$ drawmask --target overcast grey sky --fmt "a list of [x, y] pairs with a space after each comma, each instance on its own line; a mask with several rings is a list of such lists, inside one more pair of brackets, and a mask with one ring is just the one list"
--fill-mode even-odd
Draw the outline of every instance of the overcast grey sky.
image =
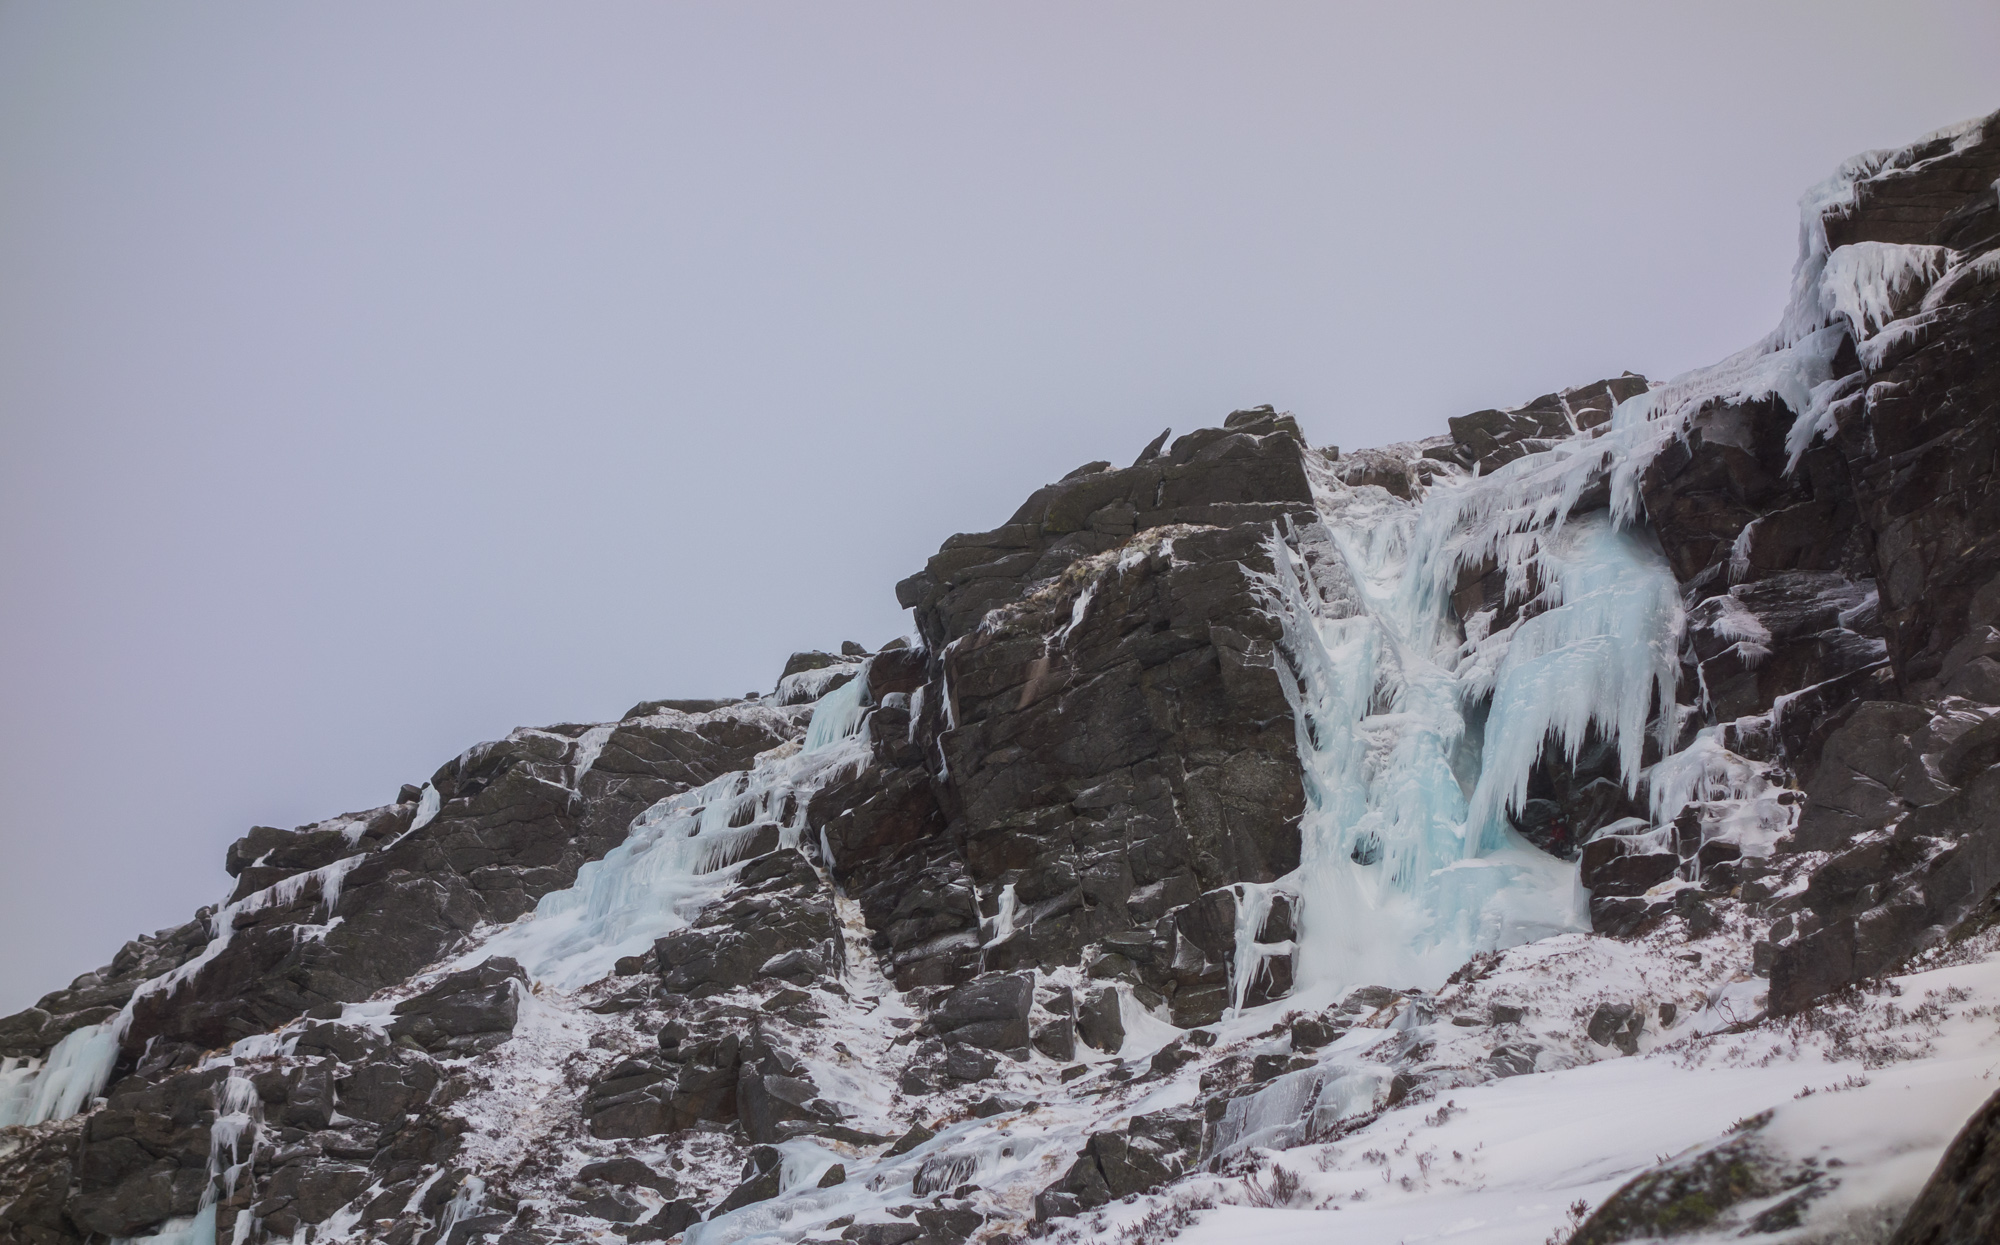
[[0, 2], [0, 420], [0, 1013], [11, 1011], [223, 893], [222, 848], [252, 823], [291, 825], [384, 802], [469, 744], [523, 724], [613, 717], [638, 699], [768, 688], [788, 651], [905, 631], [891, 588], [949, 534], [1001, 523], [1030, 489], [1089, 459], [1129, 460], [1161, 427], [1192, 428], [1261, 401], [1295, 410], [1317, 443], [1370, 444], [1439, 432], [1448, 416], [1632, 368], [1658, 377], [1719, 358], [1774, 326], [1796, 244], [1796, 197], [1848, 155], [2000, 106], [2000, 5], [1977, 3], [1494, 6], [1213, 4], [37, 4]]

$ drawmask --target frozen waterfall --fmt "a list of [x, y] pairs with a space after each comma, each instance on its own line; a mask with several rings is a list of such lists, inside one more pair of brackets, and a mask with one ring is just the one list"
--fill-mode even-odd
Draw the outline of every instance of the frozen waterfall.
[[[1267, 599], [1285, 627], [1280, 659], [1294, 710], [1306, 790], [1299, 869], [1283, 883], [1298, 896], [1298, 978], [1305, 991], [1337, 993], [1360, 983], [1432, 988], [1473, 955], [1589, 925], [1576, 867], [1531, 846], [1511, 825], [1546, 739], [1573, 757], [1592, 727], [1617, 741], [1625, 785], [1635, 791], [1648, 722], [1671, 729], [1681, 617], [1676, 582], [1644, 525], [1605, 508], [1573, 517], [1568, 507], [1590, 482], [1604, 479], [1617, 457], [1587, 442], [1512, 462], [1489, 477], [1439, 482], [1421, 505], [1326, 478], [1318, 492], [1323, 529], [1274, 540]], [[1495, 632], [1490, 611], [1459, 623], [1450, 598], [1463, 568], [1503, 570], [1520, 616]], [[1318, 544], [1315, 560], [1297, 550]]]

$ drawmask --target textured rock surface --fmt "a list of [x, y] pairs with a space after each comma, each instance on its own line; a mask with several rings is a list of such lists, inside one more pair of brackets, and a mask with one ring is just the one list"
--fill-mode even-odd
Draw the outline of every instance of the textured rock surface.
[[[1289, 708], [1271, 658], [1277, 627], [1256, 597], [1252, 575], [1271, 566], [1264, 546], [1275, 523], [1314, 517], [1303, 442], [1293, 420], [1264, 409], [1234, 413], [1225, 427], [1187, 435], [1129, 469], [1086, 472], [1040, 490], [999, 530], [952, 537], [924, 571], [898, 586], [933, 654], [925, 670], [912, 748], [884, 759], [894, 770], [816, 799], [814, 812], [831, 826], [837, 874], [850, 881], [902, 986], [954, 984], [981, 970], [1074, 963], [1090, 944], [1153, 947], [1171, 938], [1171, 913], [1219, 884], [1272, 880], [1296, 866], [1301, 789]], [[1172, 950], [1103, 961], [1106, 972], [1172, 997], [1184, 984], [1171, 973]], [[928, 803], [910, 768], [931, 774]], [[1011, 903], [1011, 930], [996, 926], [1002, 902]], [[926, 880], [918, 889], [902, 883], [913, 872]]]
[[2000, 1094], [1988, 1099], [1956, 1137], [1892, 1239], [1891, 1245], [1968, 1245], [2000, 1239]]

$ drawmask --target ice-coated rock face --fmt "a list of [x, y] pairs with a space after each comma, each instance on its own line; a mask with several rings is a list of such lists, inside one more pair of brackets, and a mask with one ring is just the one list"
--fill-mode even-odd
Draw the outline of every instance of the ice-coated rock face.
[[[1646, 1092], [1734, 1114], [1635, 1113], [1545, 1174], [1607, 1168], [1571, 1227], [1604, 1243], [1662, 1229], [1769, 1232], [1887, 1220], [1918, 1194], [1908, 1155], [1939, 1153], [1975, 1102], [1905, 1113], [1838, 1179], [1798, 1139], [1825, 1134], [1813, 1087], [1863, 1095], [1873, 1070], [1902, 1059], [1946, 1069], [1955, 1035], [2000, 998], [2000, 519], [2000, 115], [1852, 162], [1807, 196], [1794, 297], [1772, 337], [1715, 366], [1659, 382], [1628, 373], [1448, 421], [1448, 434], [1350, 453], [1310, 448], [1293, 418], [1265, 406], [1064, 475], [992, 531], [957, 535], [895, 591], [916, 631], [872, 653], [852, 641], [791, 655], [769, 695], [734, 701], [643, 700], [618, 723], [553, 725], [471, 748], [385, 806], [292, 830], [256, 826], [227, 852], [228, 897], [184, 926], [149, 935], [0, 1028], [0, 1243], [129, 1239], [529, 1245], [616, 1233], [628, 1240], [935, 1242], [1178, 1232], [1213, 1204], [1298, 1210], [1477, 1191], [1506, 1128], [1457, 1120], [1532, 1083], [1554, 1096], [1581, 1065], [1620, 1060]], [[1925, 1187], [1908, 1240], [1976, 1239], [1991, 1215], [1990, 1108]], [[1700, 1066], [1773, 1078], [1709, 1092], [1675, 1079]], [[1853, 1070], [1796, 1085], [1772, 1070], [1806, 1058]], [[1893, 1005], [1895, 972], [1927, 1001]]]

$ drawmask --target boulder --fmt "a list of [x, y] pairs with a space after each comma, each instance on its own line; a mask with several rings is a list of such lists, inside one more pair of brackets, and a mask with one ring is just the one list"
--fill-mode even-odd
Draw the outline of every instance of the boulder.
[[1115, 1053], [1123, 1047], [1125, 1035], [1119, 991], [1111, 987], [1101, 987], [1093, 992], [1078, 1010], [1078, 1034], [1085, 1043], [1103, 1052]]
[[1025, 1052], [1030, 1043], [1029, 1017], [1034, 997], [1034, 976], [1030, 973], [999, 975], [952, 989], [931, 1011], [929, 1019], [933, 1028], [950, 1042], [994, 1051]]
[[584, 1183], [597, 1182], [619, 1187], [640, 1187], [649, 1188], [671, 1198], [678, 1185], [672, 1176], [658, 1172], [640, 1160], [626, 1156], [588, 1163], [577, 1173], [577, 1180]]
[[2000, 1240], [2000, 1093], [1988, 1098], [1953, 1139], [1888, 1245], [1973, 1245]]
[[626, 1240], [632, 1242], [666, 1240], [677, 1236], [702, 1219], [702, 1209], [696, 1202], [686, 1199], [676, 1199], [663, 1206], [650, 1218], [636, 1228], [626, 1233]]
[[752, 1149], [745, 1164], [742, 1180], [710, 1213], [710, 1218], [718, 1217], [747, 1205], [776, 1197], [781, 1190], [782, 1154], [770, 1145], [759, 1145]]
[[1598, 1006], [1588, 1021], [1586, 1031], [1590, 1041], [1601, 1046], [1614, 1046], [1626, 1055], [1636, 1054], [1638, 1039], [1644, 1028], [1645, 1018], [1643, 1010], [1628, 1003], [1619, 1004], [1605, 1003]]
[[512, 958], [492, 957], [476, 967], [448, 975], [431, 988], [397, 1005], [388, 1031], [392, 1039], [435, 1054], [468, 1055], [489, 1050], [509, 1039], [518, 1016], [520, 999], [527, 987], [526, 971]]
[[1206, 1128], [1198, 1108], [1179, 1108], [1134, 1117], [1126, 1129], [1094, 1133], [1065, 1176], [1036, 1197], [1036, 1216], [1039, 1221], [1074, 1215], [1125, 1197], [1155, 1190], [1192, 1168], [1201, 1159]]

